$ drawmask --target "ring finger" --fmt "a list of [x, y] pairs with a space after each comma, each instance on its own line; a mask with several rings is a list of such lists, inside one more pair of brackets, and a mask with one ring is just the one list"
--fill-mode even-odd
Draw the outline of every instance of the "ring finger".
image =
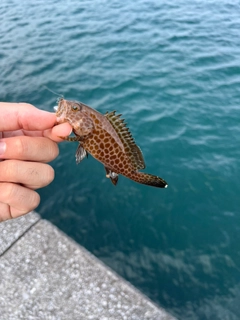
[[26, 187], [34, 190], [45, 186], [52, 182], [54, 178], [54, 170], [50, 165], [42, 163], [36, 162], [25, 161], [15, 160], [6, 160], [1, 162], [0, 163], [0, 182], [6, 182], [17, 183], [21, 184]]

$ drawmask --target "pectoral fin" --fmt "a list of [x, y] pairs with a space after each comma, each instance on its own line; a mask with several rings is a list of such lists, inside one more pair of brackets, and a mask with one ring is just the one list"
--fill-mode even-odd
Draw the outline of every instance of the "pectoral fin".
[[115, 185], [117, 184], [118, 180], [118, 174], [110, 170], [109, 168], [105, 167], [106, 173], [106, 177], [111, 179], [111, 182]]
[[88, 154], [86, 150], [82, 147], [80, 143], [79, 143], [78, 147], [76, 151], [75, 158], [76, 156], [76, 163], [79, 164], [87, 155], [88, 157]]
[[60, 138], [67, 141], [79, 141], [79, 137], [72, 137], [68, 136], [64, 137], [62, 136], [57, 136]]

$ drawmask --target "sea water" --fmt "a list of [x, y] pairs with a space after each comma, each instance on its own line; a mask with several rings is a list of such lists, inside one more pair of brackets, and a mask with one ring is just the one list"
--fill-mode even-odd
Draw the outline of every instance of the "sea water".
[[53, 183], [40, 191], [41, 203], [38, 209], [43, 218], [50, 220], [70, 236], [89, 250], [158, 304], [180, 319], [240, 319], [240, 313], [240, 149], [240, 1], [182, 0], [164, 1], [160, 0], [112, 1], [99, 0], [35, 1], [2, 0], [0, 6], [0, 101], [26, 101], [51, 112], [57, 97], [45, 89], [44, 85], [69, 99], [79, 100], [103, 113], [114, 110], [123, 115], [137, 143], [143, 151], [146, 164], [145, 172], [158, 175], [166, 180], [169, 186], [166, 190], [142, 186], [121, 176], [115, 188], [106, 177], [103, 166], [90, 156], [77, 166], [75, 160], [76, 143], [64, 142], [60, 144], [60, 155], [52, 164], [55, 170], [56, 177]]

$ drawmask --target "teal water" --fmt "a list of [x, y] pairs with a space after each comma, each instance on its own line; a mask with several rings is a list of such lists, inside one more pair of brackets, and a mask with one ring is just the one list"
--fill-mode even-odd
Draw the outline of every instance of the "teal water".
[[123, 114], [137, 143], [142, 149], [147, 167], [145, 171], [163, 177], [170, 184], [167, 190], [151, 188], [137, 184], [123, 177], [115, 188], [105, 176], [103, 166], [91, 157], [76, 166], [74, 154], [77, 144], [64, 142], [60, 146], [60, 156], [52, 163], [56, 173], [55, 182], [40, 191], [42, 201], [38, 210], [44, 218], [48, 219], [106, 263], [157, 303], [180, 319], [240, 319], [240, 279], [240, 147], [240, 36], [240, 5], [238, 1], [221, 0], [217, 1], [146, 1], [142, 0], [130, 1], [78, 0], [60, 1], [2, 0], [0, 6], [0, 101], [26, 101], [42, 109], [49, 110], [55, 105], [56, 97], [42, 86], [46, 85], [69, 99], [79, 100], [103, 112], [114, 110]]

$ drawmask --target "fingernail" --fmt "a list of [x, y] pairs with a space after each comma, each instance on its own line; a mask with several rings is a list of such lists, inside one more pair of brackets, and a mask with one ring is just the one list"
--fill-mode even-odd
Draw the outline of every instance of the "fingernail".
[[4, 154], [6, 150], [6, 143], [4, 141], [0, 141], [0, 156]]

